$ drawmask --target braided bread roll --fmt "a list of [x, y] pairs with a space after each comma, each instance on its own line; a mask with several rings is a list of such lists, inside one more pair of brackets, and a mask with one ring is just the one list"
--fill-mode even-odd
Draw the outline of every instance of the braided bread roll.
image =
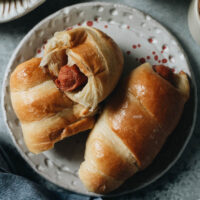
[[39, 153], [53, 147], [54, 143], [58, 141], [82, 131], [87, 130], [92, 128], [94, 124], [94, 118], [92, 117], [95, 113], [90, 111], [83, 106], [70, 100], [66, 95], [57, 88], [50, 75], [44, 72], [44, 71], [40, 66], [41, 58], [33, 58], [19, 65], [12, 73], [10, 79], [11, 99], [13, 107], [17, 116], [20, 121], [25, 142], [29, 150], [34, 153]]
[[104, 110], [87, 139], [85, 155], [85, 160], [81, 165], [79, 171], [80, 178], [89, 191], [97, 193], [107, 193], [116, 189], [127, 179], [140, 170], [144, 169], [151, 164], [154, 159], [161, 149], [167, 138], [176, 127], [183, 111], [185, 103], [189, 97], [189, 83], [186, 75], [183, 71], [176, 75], [168, 68], [164, 66], [155, 66], [154, 69], [147, 63], [132, 71], [129, 76], [124, 82], [119, 85], [114, 94], [109, 100]]

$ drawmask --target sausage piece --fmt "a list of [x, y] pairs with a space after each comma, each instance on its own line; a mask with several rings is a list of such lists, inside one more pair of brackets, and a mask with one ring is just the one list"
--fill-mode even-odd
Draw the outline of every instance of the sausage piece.
[[154, 65], [153, 67], [154, 71], [155, 71], [162, 77], [168, 81], [172, 84], [174, 83], [174, 78], [173, 69], [170, 68], [166, 66], [162, 65]]
[[76, 65], [70, 66], [66, 65], [62, 67], [61, 68], [59, 72], [58, 78], [55, 80], [55, 84], [56, 84], [58, 88], [65, 92], [65, 91], [69, 91], [69, 92], [74, 90], [82, 86], [82, 87], [86, 84], [88, 79], [79, 69]]

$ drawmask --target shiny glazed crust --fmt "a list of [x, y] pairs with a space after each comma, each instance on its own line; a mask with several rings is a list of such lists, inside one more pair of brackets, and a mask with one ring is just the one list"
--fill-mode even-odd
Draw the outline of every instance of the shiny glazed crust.
[[39, 66], [40, 64], [41, 58], [33, 58], [17, 66], [10, 78], [11, 101], [15, 112], [20, 121], [26, 145], [31, 152], [38, 153], [49, 149], [53, 147], [54, 143], [64, 138], [85, 130], [91, 129], [94, 124], [94, 120], [92, 116], [94, 114], [80, 104], [75, 103], [67, 97], [58, 89], [50, 76]]
[[107, 193], [119, 187], [126, 179], [130, 177], [138, 171], [144, 169], [151, 164], [153, 160], [159, 152], [168, 137], [176, 127], [183, 111], [185, 103], [189, 97], [189, 83], [186, 75], [183, 71], [178, 74], [174, 74], [175, 86], [157, 74], [148, 63], [146, 63], [137, 68], [130, 73], [129, 77], [122, 82], [109, 100], [102, 114], [98, 120], [90, 134], [86, 145], [85, 160], [81, 165], [79, 172], [80, 178], [88, 190], [97, 193]]
[[96, 109], [98, 103], [102, 101], [109, 95], [116, 85], [118, 81], [122, 71], [123, 65], [123, 56], [121, 51], [115, 42], [108, 36], [104, 33], [97, 29], [88, 27], [80, 27], [67, 31], [57, 32], [47, 43], [45, 47], [45, 55], [41, 63], [41, 67], [47, 67], [53, 76], [57, 77], [59, 69], [63, 64], [66, 59], [67, 54], [68, 64], [71, 65], [76, 64], [79, 68], [81, 72], [85, 74], [88, 78], [88, 83], [80, 91], [76, 92], [65, 92], [66, 95], [72, 100], [92, 110]]

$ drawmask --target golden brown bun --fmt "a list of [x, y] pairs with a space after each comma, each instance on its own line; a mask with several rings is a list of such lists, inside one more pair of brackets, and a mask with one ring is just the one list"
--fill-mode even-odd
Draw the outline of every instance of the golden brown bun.
[[12, 104], [16, 114], [20, 121], [26, 145], [31, 152], [38, 153], [49, 149], [53, 147], [54, 143], [64, 138], [85, 130], [91, 129], [94, 124], [94, 120], [92, 116], [94, 114], [80, 104], [75, 103], [67, 97], [58, 89], [50, 76], [39, 66], [40, 64], [41, 58], [33, 58], [17, 66], [17, 67], [11, 75], [10, 80], [11, 98]]
[[41, 62], [41, 66], [47, 67], [51, 75], [57, 77], [60, 68], [66, 61], [66, 56], [67, 54], [68, 65], [76, 64], [82, 73], [83, 73], [88, 77], [88, 81], [86, 85], [80, 90], [76, 92], [65, 92], [66, 95], [72, 100], [92, 110], [93, 110], [97, 107], [98, 103], [102, 101], [109, 95], [116, 85], [118, 81], [122, 71], [123, 65], [123, 56], [121, 51], [115, 42], [108, 36], [104, 33], [97, 29], [88, 27], [80, 27], [68, 31], [64, 31], [55, 33], [54, 37], [50, 39], [47, 43], [45, 47], [45, 55]]
[[189, 83], [186, 75], [184, 72], [174, 75], [175, 79], [175, 86], [156, 73], [148, 63], [146, 63], [132, 71], [128, 77], [118, 87], [113, 95], [109, 100], [102, 114], [98, 120], [90, 134], [86, 145], [85, 160], [81, 165], [79, 172], [80, 178], [88, 190], [97, 193], [107, 193], [119, 187], [126, 179], [130, 177], [138, 171], [144, 169], [151, 164], [153, 160], [159, 152], [167, 138], [176, 127], [181, 116], [185, 103], [189, 96]]

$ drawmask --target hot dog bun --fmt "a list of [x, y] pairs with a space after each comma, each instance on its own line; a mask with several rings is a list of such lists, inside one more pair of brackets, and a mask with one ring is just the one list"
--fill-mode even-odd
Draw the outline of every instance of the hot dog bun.
[[122, 71], [123, 65], [123, 56], [121, 51], [115, 42], [108, 36], [104, 33], [97, 29], [88, 27], [80, 27], [67, 31], [57, 32], [47, 43], [45, 47], [45, 54], [42, 60], [41, 65], [42, 67], [47, 68], [51, 75], [57, 78], [61, 67], [66, 64], [70, 66], [76, 65], [80, 70], [88, 79], [87, 83], [79, 90], [74, 92], [64, 91], [65, 93], [71, 100], [80, 104], [91, 110], [93, 110], [97, 107], [98, 103], [104, 100], [110, 93], [114, 88], [118, 81]]
[[12, 73], [10, 79], [11, 101], [16, 114], [20, 121], [26, 145], [31, 152], [38, 153], [49, 149], [53, 147], [54, 143], [64, 138], [85, 130], [91, 129], [94, 124], [94, 120], [93, 116], [96, 112], [91, 112], [83, 106], [70, 100], [66, 95], [57, 88], [51, 76], [40, 67], [41, 58], [33, 58], [19, 65]]
[[87, 141], [85, 155], [85, 161], [80, 165], [79, 175], [81, 180], [89, 191], [97, 193], [107, 193], [116, 189], [128, 178], [135, 174], [136, 172], [144, 169], [151, 164], [154, 159], [161, 149], [167, 138], [174, 130], [178, 123], [184, 108], [185, 103], [189, 97], [189, 82], [185, 73], [174, 74], [169, 80], [165, 80], [171, 72], [166, 68], [166, 74], [160, 68], [160, 75], [147, 63], [132, 71], [128, 77], [122, 82], [121, 82], [113, 95], [109, 100], [103, 112], [91, 132]]
[[57, 32], [46, 44], [43, 58], [34, 58], [21, 64], [15, 69], [10, 78], [11, 98], [14, 109], [21, 123], [22, 128], [26, 144], [30, 151], [34, 153], [39, 153], [53, 147], [54, 143], [64, 138], [85, 130], [93, 128], [94, 120], [93, 116], [96, 112], [98, 103], [105, 99], [114, 88], [121, 74], [123, 65], [123, 56], [121, 51], [114, 41], [105, 34], [98, 30], [93, 28], [77, 28], [69, 31]]

